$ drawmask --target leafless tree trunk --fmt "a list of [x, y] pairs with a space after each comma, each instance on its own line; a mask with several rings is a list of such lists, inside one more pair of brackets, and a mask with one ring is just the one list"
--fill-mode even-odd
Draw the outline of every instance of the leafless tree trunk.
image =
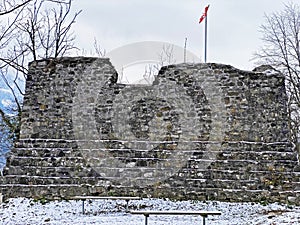
[[286, 89], [289, 96], [288, 107], [288, 111], [290, 118], [289, 125], [290, 123], [291, 139], [295, 143], [299, 142], [300, 134], [300, 9], [299, 5], [290, 3], [292, 4], [285, 5], [285, 10], [265, 16], [266, 20], [265, 24], [261, 26], [261, 32], [263, 35], [263, 39], [264, 45], [259, 52], [256, 53], [255, 58], [261, 63], [271, 65], [278, 70], [279, 70], [286, 76]]

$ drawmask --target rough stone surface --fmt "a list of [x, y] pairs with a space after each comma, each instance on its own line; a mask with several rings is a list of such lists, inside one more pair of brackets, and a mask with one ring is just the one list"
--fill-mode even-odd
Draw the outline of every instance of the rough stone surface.
[[168, 66], [161, 69], [152, 86], [141, 86], [118, 84], [116, 72], [108, 59], [76, 57], [44, 60], [31, 63], [26, 85], [20, 138], [11, 152], [3, 176], [0, 180], [0, 190], [6, 198], [20, 196], [40, 198], [68, 197], [74, 195], [131, 195], [187, 199], [237, 201], [259, 201], [299, 203], [300, 177], [298, 156], [295, 147], [289, 142], [286, 104], [287, 98], [282, 75], [268, 68], [261, 67], [253, 72], [239, 70], [227, 65], [215, 64], [181, 64]]

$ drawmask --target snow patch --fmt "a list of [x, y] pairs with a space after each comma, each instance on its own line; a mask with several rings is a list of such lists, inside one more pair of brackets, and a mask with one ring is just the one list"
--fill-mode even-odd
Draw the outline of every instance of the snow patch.
[[[82, 202], [73, 200], [69, 201], [52, 201], [45, 204], [42, 202], [24, 198], [13, 198], [4, 203], [0, 204], [0, 218], [1, 224], [60, 224], [72, 224], [76, 225], [83, 224], [129, 225], [137, 225], [144, 224], [144, 216], [140, 215], [133, 215], [125, 212], [126, 208], [126, 202], [121, 200], [101, 200], [85, 201], [86, 214], [82, 214]], [[129, 210], [215, 210], [223, 212], [221, 216], [209, 216], [207, 220], [207, 224], [214, 225], [259, 225], [263, 225], [300, 224], [300, 207], [294, 206], [283, 205], [276, 203], [264, 206], [257, 203], [231, 203], [212, 201], [203, 202], [201, 201], [174, 201], [158, 199], [145, 199], [141, 200], [134, 200], [129, 202]], [[197, 224], [201, 224], [203, 219], [199, 216], [153, 216], [148, 217], [149, 224], [166, 225], [177, 224], [175, 225]]]
[[277, 71], [273, 69], [269, 69], [264, 71], [263, 72], [263, 73], [269, 76], [273, 75], [278, 74], [278, 71]]

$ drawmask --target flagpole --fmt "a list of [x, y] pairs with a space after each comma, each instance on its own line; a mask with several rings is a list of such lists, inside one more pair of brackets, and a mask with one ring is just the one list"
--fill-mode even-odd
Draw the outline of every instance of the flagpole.
[[207, 17], [209, 6], [208, 4], [205, 8], [204, 12], [200, 18], [199, 21], [200, 24], [204, 19], [205, 21], [205, 26], [204, 30], [205, 28], [204, 41], [205, 41], [204, 46], [204, 61], [206, 64], [207, 60], [207, 19], [208, 15]]
[[186, 52], [187, 42], [187, 38], [185, 38], [184, 49], [184, 63], [186, 63]]
[[206, 15], [205, 22], [205, 38], [204, 36], [205, 40], [204, 53], [204, 61], [206, 64], [207, 60], [207, 23], [208, 15]]

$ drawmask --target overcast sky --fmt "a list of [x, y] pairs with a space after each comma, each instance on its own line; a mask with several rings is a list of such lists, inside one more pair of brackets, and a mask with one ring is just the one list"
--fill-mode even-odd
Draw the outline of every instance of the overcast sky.
[[249, 60], [253, 57], [253, 53], [261, 46], [259, 27], [264, 21], [264, 14], [282, 10], [285, 3], [292, 2], [298, 3], [299, 0], [286, 1], [282, 0], [83, 0], [76, 0], [73, 5], [75, 10], [82, 9], [82, 13], [78, 18], [75, 26], [77, 41], [81, 47], [87, 50], [93, 49], [93, 40], [95, 36], [99, 43], [107, 52], [118, 47], [135, 42], [144, 41], [162, 41], [174, 44], [183, 47], [185, 38], [187, 38], [187, 49], [191, 51], [203, 59], [204, 35], [204, 23], [199, 24], [198, 21], [203, 12], [206, 5], [210, 5], [208, 17], [208, 61], [230, 64], [241, 69], [252, 69], [255, 65]]

